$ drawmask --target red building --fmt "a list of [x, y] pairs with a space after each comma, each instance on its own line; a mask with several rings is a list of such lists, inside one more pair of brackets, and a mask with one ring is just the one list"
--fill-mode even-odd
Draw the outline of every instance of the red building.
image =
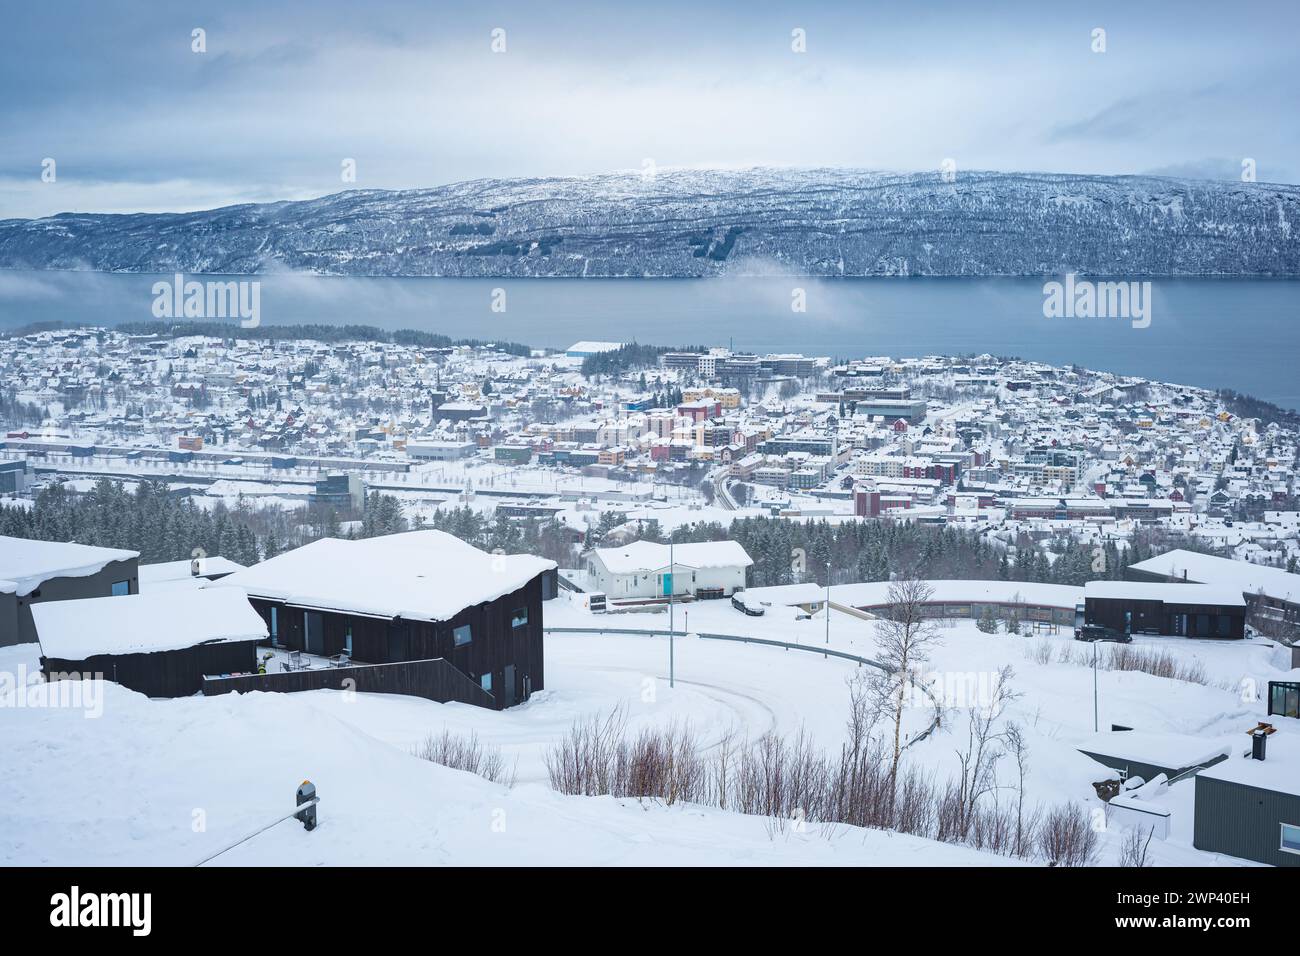
[[677, 415], [689, 418], [695, 422], [704, 421], [721, 415], [721, 407], [720, 402], [713, 400], [699, 400], [680, 404], [677, 408]]

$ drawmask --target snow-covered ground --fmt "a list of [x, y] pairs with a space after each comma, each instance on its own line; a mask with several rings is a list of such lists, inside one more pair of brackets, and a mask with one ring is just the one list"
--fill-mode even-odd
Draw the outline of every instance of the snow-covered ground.
[[[683, 637], [673, 643], [676, 687], [668, 687], [669, 644], [665, 637], [551, 633], [546, 640], [546, 686], [530, 702], [502, 713], [405, 697], [327, 691], [154, 701], [106, 684], [101, 717], [89, 719], [78, 708], [16, 707], [12, 695], [0, 699], [0, 728], [8, 771], [0, 782], [0, 861], [9, 864], [180, 864], [196, 862], [291, 809], [294, 787], [308, 777], [320, 787], [322, 825], [312, 834], [288, 820], [221, 856], [213, 864], [705, 864], [988, 865], [1008, 862], [1001, 857], [896, 834], [808, 824], [806, 831], [709, 808], [558, 795], [547, 786], [544, 755], [576, 719], [624, 708], [629, 728], [688, 721], [708, 744], [733, 730], [753, 739], [769, 730], [790, 733], [804, 727], [825, 748], [836, 749], [844, 733], [851, 662], [800, 651]], [[1028, 801], [1100, 806], [1090, 786], [1108, 772], [1074, 748], [1093, 730], [1091, 667], [1056, 662], [1058, 648], [1089, 649], [1067, 639], [982, 634], [970, 621], [942, 629], [931, 662], [941, 674], [987, 675], [1006, 663], [1014, 667], [1017, 698], [1007, 715], [1025, 726], [1029, 742]], [[1100, 724], [1245, 742], [1244, 730], [1264, 715], [1264, 705], [1237, 690], [1243, 676], [1263, 687], [1280, 673], [1268, 648], [1257, 642], [1213, 643], [1146, 640], [1202, 663], [1218, 687], [1187, 684], [1136, 673], [1099, 672]], [[774, 608], [754, 619], [718, 600], [677, 608], [677, 627], [826, 646], [826, 619], [796, 620], [793, 609]], [[512, 789], [420, 760], [411, 752], [426, 736], [448, 729], [498, 747], [518, 774]], [[1195, 851], [1191, 845], [1192, 783], [1179, 783], [1160, 801], [1173, 810], [1173, 833], [1154, 849], [1157, 862], [1169, 865], [1240, 863]], [[965, 715], [954, 709], [937, 733], [907, 749], [906, 759], [943, 777], [956, 772], [956, 749], [965, 742]], [[545, 605], [547, 627], [665, 628], [667, 614], [590, 615], [562, 597]], [[833, 611], [829, 646], [868, 656], [876, 652], [873, 623]], [[0, 648], [0, 672], [36, 667], [37, 647]], [[1037, 664], [1028, 655], [1041, 639], [1053, 642], [1052, 662]], [[919, 705], [906, 718], [909, 735], [929, 725], [929, 714]], [[1114, 863], [1119, 833], [1103, 833], [1102, 863]]]

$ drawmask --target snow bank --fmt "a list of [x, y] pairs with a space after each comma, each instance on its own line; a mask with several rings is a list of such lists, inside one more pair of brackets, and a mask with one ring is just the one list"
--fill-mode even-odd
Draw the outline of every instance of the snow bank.
[[[1015, 861], [966, 848], [888, 832], [839, 826], [829, 833], [815, 824], [772, 832], [767, 820], [694, 805], [663, 806], [651, 801], [559, 795], [541, 782], [505, 787], [416, 758], [407, 749], [382, 742], [339, 716], [353, 708], [320, 706], [338, 693], [231, 695], [152, 701], [107, 682], [102, 718], [90, 721], [69, 707], [0, 710], [7, 731], [9, 771], [0, 776], [0, 865], [191, 865], [292, 809], [294, 789], [305, 778], [315, 783], [321, 798], [320, 825], [310, 834], [290, 819], [212, 861], [208, 866], [413, 865], [511, 866], [532, 865], [637, 866], [776, 865], [912, 866], [1015, 865]], [[414, 704], [410, 698], [358, 695], [374, 706]], [[432, 721], [449, 706], [415, 701]], [[503, 714], [467, 707], [495, 719]]]

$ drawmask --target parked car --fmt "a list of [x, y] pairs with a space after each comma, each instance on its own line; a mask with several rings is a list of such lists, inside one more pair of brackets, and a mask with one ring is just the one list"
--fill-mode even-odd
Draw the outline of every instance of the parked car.
[[749, 616], [762, 616], [765, 612], [765, 606], [760, 602], [747, 599], [743, 590], [732, 593], [731, 602], [734, 608]]
[[1092, 642], [1101, 641], [1123, 643], [1130, 643], [1132, 639], [1131, 635], [1106, 626], [1093, 624], [1086, 624], [1075, 628], [1075, 640]]

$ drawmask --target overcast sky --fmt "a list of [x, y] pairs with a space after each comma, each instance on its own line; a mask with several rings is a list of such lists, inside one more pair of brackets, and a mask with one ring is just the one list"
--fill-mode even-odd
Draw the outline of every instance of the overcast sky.
[[[1259, 181], [1300, 182], [1296, 99], [1300, 3], [1157, 2], [1098, 4], [938, 2], [764, 3], [517, 3], [369, 0], [132, 2], [128, 0], [44, 0], [4, 6], [0, 18], [0, 218], [78, 211], [190, 210], [238, 202], [313, 197], [346, 188], [420, 187], [482, 177], [572, 175], [657, 166], [842, 166], [929, 171], [950, 157], [958, 168], [1239, 177], [1242, 159], [1253, 158]], [[356, 160], [356, 182], [340, 179], [343, 159]], [[206, 53], [191, 51], [195, 28], [206, 31]], [[806, 31], [806, 53], [791, 50], [794, 29]], [[505, 53], [492, 52], [493, 29], [505, 30]], [[1105, 29], [1105, 53], [1093, 52], [1093, 29]], [[44, 159], [55, 160], [55, 182], [41, 181]]]

